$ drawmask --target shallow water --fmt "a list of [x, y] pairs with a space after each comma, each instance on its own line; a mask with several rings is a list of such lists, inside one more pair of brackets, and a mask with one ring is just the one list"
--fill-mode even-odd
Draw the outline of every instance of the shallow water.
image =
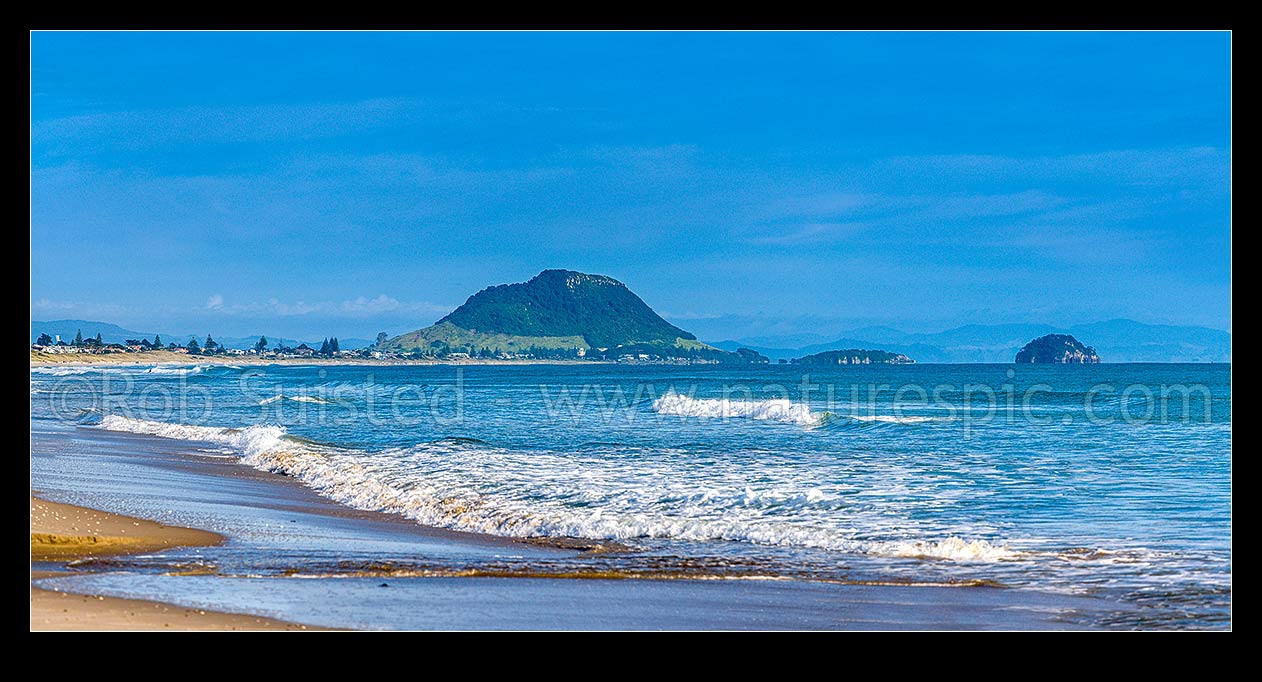
[[[517, 574], [590, 572], [653, 577], [797, 578], [843, 582], [992, 583], [1053, 593], [1096, 596], [1117, 606], [1082, 616], [1084, 626], [1218, 627], [1230, 622], [1230, 365], [1139, 365], [1055, 366], [967, 365], [812, 368], [805, 384], [801, 367], [572, 366], [336, 367], [37, 368], [32, 374], [32, 427], [52, 450], [77, 451], [66, 443], [131, 433], [154, 437], [230, 467], [277, 471], [345, 507], [386, 512], [418, 524], [509, 537], [574, 537], [616, 541], [626, 550], [598, 555], [497, 547], [488, 556], [425, 552], [369, 552], [364, 561], [393, 557], [389, 566], [372, 570], [401, 579], [474, 571]], [[227, 575], [301, 574], [355, 576], [363, 567], [340, 545], [279, 558], [264, 550], [219, 559]], [[34, 473], [65, 482], [74, 474], [38, 457]], [[88, 471], [99, 461], [86, 454], [71, 457]]]

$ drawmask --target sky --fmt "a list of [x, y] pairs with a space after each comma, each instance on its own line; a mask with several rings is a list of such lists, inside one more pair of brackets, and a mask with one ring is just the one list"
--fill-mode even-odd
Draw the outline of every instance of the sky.
[[872, 323], [929, 332], [960, 325], [1030, 322], [1066, 325], [1116, 318], [1230, 329], [1231, 43], [1225, 33], [36, 33], [31, 35], [31, 317], [96, 319], [139, 329], [369, 338], [425, 327], [487, 285], [523, 281], [549, 267], [605, 274], [621, 280], [666, 318], [711, 340], [770, 334], [834, 333]]

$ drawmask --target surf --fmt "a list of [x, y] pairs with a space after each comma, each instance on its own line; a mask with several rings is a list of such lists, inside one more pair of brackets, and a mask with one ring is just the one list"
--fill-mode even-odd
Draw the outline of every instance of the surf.
[[793, 402], [787, 399], [756, 400], [698, 399], [672, 392], [668, 392], [652, 402], [652, 410], [659, 414], [689, 417], [727, 419], [740, 418], [777, 422], [809, 427], [820, 426], [824, 415], [812, 412], [808, 405]]

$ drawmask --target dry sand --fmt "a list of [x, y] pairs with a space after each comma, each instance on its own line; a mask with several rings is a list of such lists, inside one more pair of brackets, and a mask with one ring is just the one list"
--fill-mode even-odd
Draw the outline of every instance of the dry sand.
[[[82, 557], [150, 552], [174, 547], [215, 545], [223, 541], [223, 536], [207, 531], [163, 525], [155, 522], [42, 500], [31, 494], [31, 561], [68, 561]], [[213, 612], [148, 601], [62, 593], [31, 586], [31, 630], [300, 630], [319, 629], [261, 617]], [[56, 572], [32, 572], [32, 579], [49, 577]]]

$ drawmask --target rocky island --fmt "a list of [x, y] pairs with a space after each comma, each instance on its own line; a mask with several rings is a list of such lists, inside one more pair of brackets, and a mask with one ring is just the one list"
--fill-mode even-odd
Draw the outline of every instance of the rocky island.
[[792, 364], [813, 365], [847, 365], [870, 364], [911, 364], [915, 362], [906, 355], [881, 350], [848, 349], [844, 350], [826, 351], [791, 360]]
[[1070, 335], [1050, 334], [1030, 341], [1016, 354], [1015, 362], [1019, 364], [1033, 363], [1044, 364], [1096, 364], [1101, 362], [1093, 347], [1086, 346]]

